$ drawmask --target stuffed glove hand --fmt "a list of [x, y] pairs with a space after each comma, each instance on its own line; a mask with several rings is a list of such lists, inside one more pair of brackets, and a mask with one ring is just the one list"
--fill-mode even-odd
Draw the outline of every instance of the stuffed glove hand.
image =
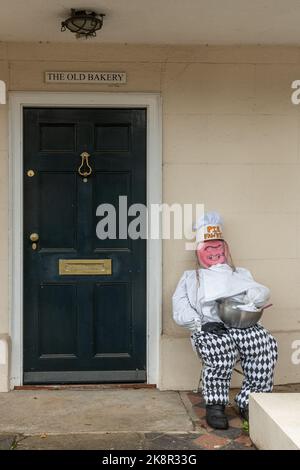
[[208, 322], [202, 326], [202, 331], [215, 334], [219, 336], [220, 336], [227, 333], [227, 330], [223, 323], [219, 322]]
[[244, 299], [244, 303], [248, 304], [254, 304], [254, 306], [258, 307], [262, 307], [266, 303], [270, 296], [270, 292], [268, 288], [264, 286], [260, 286], [262, 287], [255, 287], [248, 289], [245, 295]]

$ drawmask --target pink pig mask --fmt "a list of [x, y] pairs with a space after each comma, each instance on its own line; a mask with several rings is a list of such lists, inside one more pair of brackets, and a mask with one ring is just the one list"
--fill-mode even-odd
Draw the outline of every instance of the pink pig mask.
[[212, 265], [228, 263], [228, 247], [226, 242], [222, 240], [212, 240], [210, 241], [206, 241], [199, 243], [196, 252], [199, 263], [204, 267], [207, 268], [211, 267]]

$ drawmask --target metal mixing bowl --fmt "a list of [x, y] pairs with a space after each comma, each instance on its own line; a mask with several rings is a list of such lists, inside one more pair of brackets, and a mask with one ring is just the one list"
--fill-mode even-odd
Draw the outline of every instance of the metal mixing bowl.
[[228, 326], [234, 328], [241, 328], [241, 329], [250, 327], [256, 324], [261, 318], [263, 313], [263, 309], [256, 312], [251, 312], [232, 307], [242, 304], [241, 302], [235, 301], [228, 298], [217, 300], [218, 306], [218, 313], [221, 320]]

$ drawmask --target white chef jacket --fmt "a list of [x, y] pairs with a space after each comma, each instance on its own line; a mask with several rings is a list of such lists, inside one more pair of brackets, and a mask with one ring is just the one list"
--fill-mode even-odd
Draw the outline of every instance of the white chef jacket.
[[199, 269], [199, 283], [197, 279], [196, 270], [185, 271], [180, 279], [172, 298], [173, 308], [173, 316], [174, 320], [178, 325], [186, 327], [193, 331], [196, 329], [202, 329], [200, 325], [209, 322], [222, 322], [218, 315], [217, 302], [215, 300], [226, 297], [230, 297], [243, 303], [251, 302], [258, 307], [263, 306], [269, 298], [270, 292], [268, 288], [256, 282], [249, 271], [244, 268], [238, 268], [234, 271], [228, 264], [218, 264], [206, 269]]

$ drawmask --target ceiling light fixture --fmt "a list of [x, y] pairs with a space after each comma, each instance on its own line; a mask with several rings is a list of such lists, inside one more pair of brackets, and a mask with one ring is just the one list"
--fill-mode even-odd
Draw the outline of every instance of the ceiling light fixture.
[[103, 24], [103, 19], [106, 14], [98, 14], [93, 11], [77, 10], [71, 8], [71, 16], [61, 23], [61, 30], [63, 33], [67, 29], [76, 34], [76, 38], [84, 38], [96, 37], [96, 32], [102, 28]]

